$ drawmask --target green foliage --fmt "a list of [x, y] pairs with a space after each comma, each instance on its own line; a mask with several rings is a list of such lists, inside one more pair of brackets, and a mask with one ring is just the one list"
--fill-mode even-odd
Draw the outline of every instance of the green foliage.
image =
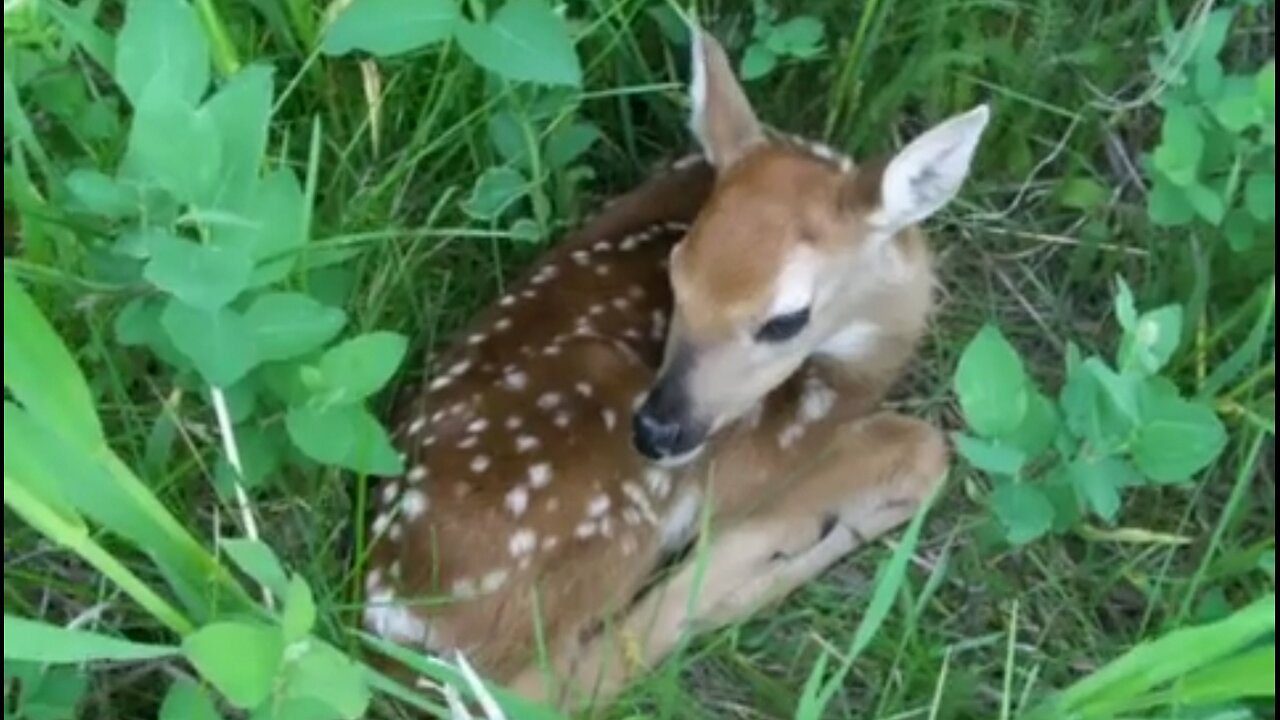
[[1152, 183], [1147, 210], [1152, 221], [1163, 226], [1207, 225], [1218, 229], [1233, 250], [1246, 251], [1262, 238], [1269, 243], [1275, 232], [1274, 60], [1247, 73], [1233, 72], [1224, 67], [1223, 53], [1230, 28], [1239, 10], [1223, 6], [1205, 14], [1203, 22], [1178, 30], [1166, 26], [1160, 52], [1151, 57], [1152, 68], [1169, 86], [1159, 101], [1164, 113], [1159, 144], [1145, 161]]
[[973, 467], [994, 477], [991, 506], [1009, 541], [1022, 546], [1056, 529], [1069, 529], [1083, 513], [1114, 523], [1122, 503], [1125, 488], [1184, 483], [1211, 464], [1227, 445], [1226, 429], [1210, 406], [1180, 393], [1176, 385], [1161, 373], [1173, 357], [1181, 341], [1182, 308], [1174, 304], [1139, 313], [1129, 286], [1120, 278], [1114, 305], [1122, 335], [1113, 365], [1101, 356], [1082, 357], [1075, 344], [1068, 349], [1065, 380], [1056, 404], [1040, 392], [1014, 349], [995, 326], [986, 326], [968, 343], [957, 366], [954, 387], [966, 422], [975, 436], [956, 435], [956, 449]]
[[796, 16], [784, 21], [779, 22], [779, 12], [765, 0], [753, 0], [754, 20], [750, 42], [743, 53], [738, 70], [741, 78], [748, 81], [761, 79], [773, 72], [779, 63], [789, 58], [800, 61], [813, 60], [824, 52], [824, 28], [821, 19], [811, 15]]
[[15, 660], [29, 662], [59, 664], [83, 662], [90, 660], [138, 660], [164, 657], [177, 653], [177, 648], [166, 646], [136, 643], [82, 630], [67, 629], [7, 614], [4, 617], [4, 658], [6, 662]]

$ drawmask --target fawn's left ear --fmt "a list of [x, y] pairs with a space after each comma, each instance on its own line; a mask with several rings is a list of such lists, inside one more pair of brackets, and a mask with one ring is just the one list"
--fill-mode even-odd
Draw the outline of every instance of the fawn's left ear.
[[723, 47], [710, 35], [695, 24], [691, 24], [692, 44], [692, 81], [690, 89], [692, 108], [690, 126], [700, 143], [709, 162], [719, 170], [724, 170], [765, 139], [763, 130], [746, 96], [733, 71]]
[[909, 225], [923, 221], [940, 210], [953, 200], [969, 173], [976, 149], [990, 118], [990, 109], [984, 104], [962, 114], [950, 118], [917, 137], [879, 169], [870, 166], [856, 173], [849, 190], [851, 204], [868, 211], [868, 222], [891, 234]]

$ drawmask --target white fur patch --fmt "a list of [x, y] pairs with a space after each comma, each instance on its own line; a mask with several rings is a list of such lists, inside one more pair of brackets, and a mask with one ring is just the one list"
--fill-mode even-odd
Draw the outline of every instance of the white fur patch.
[[833, 334], [818, 347], [817, 353], [838, 358], [844, 360], [851, 360], [866, 356], [873, 350], [879, 331], [878, 327], [872, 323], [861, 321], [856, 321]]

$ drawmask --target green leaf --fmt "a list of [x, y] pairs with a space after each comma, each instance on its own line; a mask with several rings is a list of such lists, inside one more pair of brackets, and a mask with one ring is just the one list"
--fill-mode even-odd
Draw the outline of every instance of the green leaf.
[[185, 677], [179, 677], [171, 684], [159, 711], [159, 720], [220, 720], [214, 701], [200, 685]]
[[999, 485], [993, 493], [991, 499], [992, 507], [1005, 530], [1007, 540], [1014, 545], [1023, 545], [1038, 539], [1051, 529], [1054, 515], [1054, 508], [1043, 492], [1034, 486], [1023, 483], [1006, 482]]
[[1197, 63], [1194, 69], [1194, 80], [1196, 91], [1200, 97], [1206, 100], [1217, 99], [1222, 92], [1225, 74], [1222, 65], [1215, 57], [1208, 60]]
[[311, 591], [305, 580], [300, 575], [294, 575], [289, 584], [285, 598], [282, 625], [284, 639], [287, 645], [296, 642], [304, 638], [313, 628], [316, 618], [316, 610]]
[[459, 4], [454, 0], [355, 0], [337, 15], [327, 29], [321, 44], [322, 52], [331, 55], [341, 55], [357, 49], [384, 57], [417, 50], [447, 39], [454, 30], [460, 18]]
[[150, 258], [143, 271], [144, 277], [158, 288], [171, 294], [192, 308], [209, 311], [214, 311], [230, 303], [246, 288], [253, 265], [247, 254], [224, 246], [206, 245], [164, 233], [153, 233], [148, 238]]
[[582, 81], [581, 66], [566, 21], [552, 10], [546, 0], [509, 0], [486, 25], [462, 21], [456, 28], [456, 37], [463, 51], [477, 64], [511, 81], [536, 83], [545, 85], [579, 87]]
[[1228, 212], [1224, 222], [1223, 229], [1225, 235], [1232, 250], [1236, 252], [1244, 252], [1254, 247], [1257, 237], [1261, 230], [1249, 213], [1244, 210], [1237, 208]]
[[1234, 133], [1240, 133], [1263, 120], [1262, 112], [1257, 103], [1257, 98], [1252, 94], [1241, 95], [1231, 94], [1223, 97], [1213, 104], [1211, 108], [1215, 118], [1228, 130]]
[[1137, 312], [1134, 298], [1131, 288], [1122, 276], [1117, 276], [1117, 290], [1114, 302], [1115, 310], [1118, 322], [1124, 330], [1132, 332], [1137, 323]]
[[1274, 698], [1276, 677], [1275, 662], [1275, 646], [1274, 642], [1264, 647], [1255, 648], [1200, 669], [1181, 678], [1174, 686], [1172, 692], [1183, 705], [1190, 706], [1230, 701], [1245, 698]]
[[1058, 433], [1061, 421], [1054, 403], [1040, 392], [1034, 392], [1029, 395], [1027, 412], [1018, 428], [1000, 438], [1001, 442], [1022, 451], [1028, 459], [1034, 459], [1050, 447]]
[[1195, 216], [1195, 211], [1188, 200], [1184, 190], [1161, 176], [1155, 176], [1151, 191], [1148, 197], [1148, 216], [1155, 225], [1167, 227], [1175, 227], [1184, 225], [1192, 221]]
[[266, 587], [276, 596], [283, 596], [288, 592], [289, 581], [279, 560], [270, 546], [258, 540], [234, 538], [221, 540], [220, 547], [236, 565], [256, 582]]
[[5, 387], [28, 412], [42, 423], [73, 439], [87, 443], [102, 441], [102, 431], [96, 411], [94, 400], [84, 376], [62, 339], [30, 297], [7, 270], [4, 276], [3, 306], [4, 335], [3, 358]]
[[307, 640], [307, 651], [299, 658], [288, 679], [284, 693], [285, 697], [296, 700], [309, 699], [317, 700], [337, 712], [339, 716], [347, 720], [353, 720], [364, 717], [370, 701], [370, 695], [362, 668], [332, 646], [315, 640]]
[[1137, 485], [1141, 481], [1135, 470], [1127, 463], [1117, 457], [1088, 458], [1078, 457], [1067, 466], [1067, 472], [1071, 482], [1077, 492], [1097, 515], [1108, 522], [1113, 521], [1120, 506], [1120, 489]]
[[184, 640], [183, 647], [186, 657], [205, 679], [221, 692], [232, 705], [240, 709], [249, 709], [264, 701], [271, 691], [283, 662], [284, 644], [279, 628], [244, 622], [229, 621], [212, 623], [201, 628]]
[[[212, 115], [205, 109], [197, 109], [175, 98], [160, 93], [152, 87], [138, 102], [130, 132], [128, 147], [121, 171], [129, 179], [137, 178], [144, 184], [150, 181], [184, 202], [201, 207], [212, 207], [216, 197], [223, 150], [219, 129]], [[147, 0], [151, 2], [166, 2], [172, 0]]]
[[958, 452], [977, 469], [996, 474], [1015, 476], [1025, 463], [1026, 457], [1021, 450], [956, 432], [953, 437]]
[[1102, 206], [1108, 201], [1110, 194], [1106, 188], [1091, 178], [1077, 177], [1066, 180], [1059, 189], [1057, 193], [1058, 201], [1065, 207], [1088, 211]]
[[1020, 357], [996, 327], [987, 324], [978, 332], [965, 349], [959, 361], [954, 380], [954, 387], [967, 422], [978, 434], [988, 437], [998, 437], [1015, 431], [1023, 422], [1028, 404], [1027, 380]]
[[810, 58], [821, 52], [823, 40], [823, 26], [821, 20], [812, 16], [797, 16], [773, 28], [768, 37], [768, 49], [780, 55], [788, 55], [799, 58]]
[[1233, 18], [1233, 11], [1228, 8], [1218, 8], [1207, 15], [1203, 25], [1199, 27], [1199, 36], [1195, 46], [1196, 59], [1200, 62], [1216, 58], [1224, 47]]
[[225, 389], [234, 384], [258, 364], [253, 334], [242, 316], [230, 308], [225, 307], [215, 311], [202, 310], [172, 299], [161, 312], [161, 325], [177, 349], [192, 362], [208, 384]]
[[84, 210], [111, 219], [119, 219], [129, 217], [137, 213], [141, 201], [135, 192], [112, 178], [94, 170], [77, 169], [69, 172], [64, 181], [68, 191]]
[[490, 221], [498, 218], [515, 202], [526, 194], [528, 185], [523, 175], [514, 169], [506, 167], [497, 167], [488, 169], [478, 177], [469, 197], [464, 203], [463, 208], [468, 215], [478, 220]]
[[220, 173], [212, 205], [219, 208], [234, 211], [247, 206], [252, 202], [267, 144], [273, 96], [273, 67], [256, 64], [244, 68], [235, 74], [221, 89], [208, 100], [204, 109], [212, 120], [221, 142], [222, 154]]
[[743, 81], [749, 81], [761, 78], [769, 74], [777, 64], [777, 56], [765, 45], [758, 43], [754, 43], [747, 48], [740, 63], [739, 73]]
[[1118, 363], [1122, 369], [1139, 369], [1145, 374], [1155, 374], [1169, 362], [1178, 346], [1183, 322], [1182, 306], [1172, 304], [1144, 313], [1138, 320], [1135, 326], [1123, 336], [1119, 353]]
[[[83, 717], [83, 712], [77, 712], [89, 689], [90, 679], [88, 669], [66, 666], [39, 668], [29, 671], [23, 668], [16, 681], [20, 684], [20, 697], [16, 720], [71, 720]], [[11, 689], [9, 669], [14, 664], [6, 662], [6, 687]], [[6, 692], [6, 699], [13, 696]]]
[[1197, 214], [1212, 225], [1220, 225], [1226, 213], [1226, 207], [1221, 196], [1212, 189], [1198, 182], [1193, 182], [1184, 188], [1187, 199]]
[[[152, 93], [167, 100], [193, 105], [205, 94], [210, 78], [208, 42], [194, 11], [189, 4], [180, 0], [134, 0], [126, 5], [125, 21], [116, 42], [114, 77], [127, 98], [137, 107], [145, 95]], [[177, 144], [170, 147], [182, 147], [189, 152], [192, 148]]]
[[566, 168], [589, 150], [591, 146], [601, 138], [601, 131], [591, 123], [579, 121], [558, 127], [548, 139], [545, 157], [548, 164], [554, 168]]
[[309, 296], [291, 292], [273, 292], [258, 296], [245, 313], [244, 319], [255, 339], [257, 356], [264, 361], [284, 360], [308, 353], [322, 346], [338, 334], [346, 322], [346, 314], [340, 309], [324, 306]]
[[1133, 422], [1137, 422], [1139, 415], [1138, 405], [1139, 381], [1136, 377], [1115, 373], [1101, 358], [1091, 357], [1084, 362], [1084, 368], [1098, 381], [1098, 385], [1112, 404], [1124, 417]]
[[170, 656], [178, 653], [178, 648], [172, 646], [138, 643], [93, 632], [66, 628], [5, 613], [3, 633], [4, 659], [54, 664], [80, 663], [97, 660], [144, 660]]
[[391, 444], [383, 427], [359, 404], [330, 406], [326, 408], [298, 407], [290, 409], [286, 417], [286, 427], [293, 442], [305, 455], [322, 464], [341, 467], [363, 474], [390, 476], [403, 472], [403, 462]]
[[1162, 141], [1152, 157], [1155, 166], [1177, 185], [1185, 187], [1195, 182], [1198, 168], [1204, 149], [1204, 139], [1193, 111], [1181, 105], [1173, 105], [1167, 108], [1162, 127]]
[[399, 365], [407, 349], [407, 339], [402, 335], [385, 331], [376, 331], [351, 338], [326, 351], [319, 361], [318, 370], [317, 392], [323, 393], [326, 401], [332, 403], [353, 403], [363, 399], [381, 389], [392, 376]]
[[1143, 397], [1142, 422], [1137, 431], [1132, 448], [1133, 458], [1138, 467], [1146, 476], [1159, 483], [1177, 483], [1185, 481], [1210, 464], [1223, 450], [1227, 440], [1225, 428], [1212, 409], [1202, 404], [1184, 400], [1166, 386], [1152, 383], [1147, 386]]
[[1246, 207], [1252, 217], [1262, 223], [1271, 222], [1274, 218], [1275, 203], [1276, 199], [1275, 192], [1274, 174], [1270, 172], [1256, 172], [1249, 177], [1245, 189], [1245, 201]]

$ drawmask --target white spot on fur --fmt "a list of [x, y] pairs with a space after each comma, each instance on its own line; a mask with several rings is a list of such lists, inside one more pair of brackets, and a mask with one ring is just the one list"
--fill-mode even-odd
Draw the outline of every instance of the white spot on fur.
[[572, 253], [571, 256], [575, 263], [579, 265], [584, 265], [588, 264], [590, 257], [589, 252], [578, 250]]
[[622, 485], [623, 492], [631, 502], [633, 506], [631, 509], [635, 511], [647, 521], [651, 524], [657, 525], [659, 521], [647, 497], [642, 489], [634, 483], [625, 481]]
[[835, 404], [836, 394], [834, 390], [828, 386], [818, 377], [811, 375], [805, 378], [800, 404], [800, 417], [805, 422], [814, 422], [827, 416]]
[[451, 594], [460, 599], [467, 599], [474, 598], [477, 593], [476, 586], [473, 580], [466, 578], [458, 578], [453, 581], [451, 585]]
[[537, 546], [537, 536], [535, 532], [528, 528], [521, 528], [514, 533], [509, 540], [509, 544], [508, 548], [512, 557], [517, 559], [525, 556], [532, 552]]
[[508, 417], [504, 423], [504, 425], [507, 429], [512, 430], [518, 429], [522, 424], [522, 419], [521, 417], [513, 415]]
[[518, 518], [524, 514], [528, 506], [529, 500], [529, 491], [522, 485], [517, 485], [506, 494], [504, 501], [505, 505], [512, 515]]
[[554, 392], [545, 392], [538, 398], [537, 403], [538, 407], [545, 410], [553, 408], [559, 404], [561, 400], [561, 394]]
[[559, 411], [555, 415], [552, 422], [559, 428], [567, 428], [570, 423], [570, 417], [568, 413], [563, 411]]
[[585, 521], [576, 526], [574, 533], [575, 537], [579, 539], [586, 539], [591, 537], [597, 533], [597, 526], [595, 522], [591, 521]]
[[491, 593], [496, 591], [504, 585], [509, 575], [508, 571], [504, 570], [494, 570], [484, 575], [480, 581], [480, 591], [483, 593]]
[[494, 329], [500, 332], [510, 329], [512, 325], [512, 321], [508, 318], [501, 318], [494, 323]]
[[522, 390], [528, 385], [528, 377], [526, 373], [519, 371], [513, 371], [506, 374], [503, 381], [505, 386], [512, 390]]
[[644, 480], [646, 488], [651, 495], [659, 499], [663, 499], [670, 493], [671, 487], [671, 477], [670, 473], [662, 469], [654, 467], [648, 467], [644, 473]]
[[517, 452], [522, 453], [532, 451], [540, 446], [540, 442], [537, 437], [532, 435], [522, 434], [516, 438], [516, 446]]
[[425, 622], [414, 614], [409, 607], [391, 604], [395, 599], [390, 591], [382, 591], [370, 595], [370, 605], [364, 609], [364, 624], [370, 632], [386, 640], [403, 643], [425, 643], [428, 639], [428, 628]]
[[595, 274], [599, 276], [605, 276], [609, 275], [610, 271], [610, 266], [607, 264], [599, 264], [594, 269]]
[[428, 506], [428, 501], [426, 495], [420, 490], [416, 488], [411, 488], [405, 492], [401, 500], [400, 508], [407, 522], [413, 522], [425, 512]]
[[616, 414], [611, 408], [604, 408], [601, 412], [603, 422], [607, 430], [613, 430], [616, 424]]
[[482, 473], [490, 467], [491, 462], [489, 457], [485, 455], [477, 455], [472, 460], [469, 466], [472, 471], [476, 473]]
[[448, 386], [453, 381], [449, 376], [441, 376], [433, 379], [429, 386], [429, 390], [434, 391], [440, 390]]
[[798, 422], [790, 424], [784, 428], [778, 437], [778, 444], [781, 449], [787, 449], [793, 445], [803, 436], [804, 432], [803, 424]]
[[666, 319], [662, 312], [656, 310], [651, 313], [651, 318], [650, 339], [657, 341], [663, 339], [666, 329]]
[[451, 376], [455, 378], [465, 373], [471, 366], [470, 362], [465, 360], [454, 364], [448, 369], [447, 373]]
[[423, 465], [419, 464], [411, 468], [406, 477], [409, 483], [419, 483], [427, 477], [428, 473], [427, 468]]
[[514, 296], [508, 295], [504, 295], [499, 299], [499, 304], [504, 307], [508, 307], [515, 304], [516, 300]]
[[487, 420], [482, 418], [474, 420], [466, 426], [467, 432], [474, 433], [478, 433], [482, 432], [487, 428], [489, 424]]
[[407, 434], [411, 435], [415, 435], [423, 429], [426, 421], [424, 417], [419, 416], [411, 422], [407, 429]]
[[601, 493], [590, 500], [587, 507], [587, 514], [591, 517], [599, 517], [607, 513], [611, 505], [611, 501], [608, 495]]
[[549, 463], [543, 462], [529, 466], [528, 471], [528, 477], [531, 488], [540, 489], [545, 487], [551, 482], [552, 476], [551, 467]]
[[582, 397], [589, 398], [592, 394], [592, 389], [589, 383], [583, 382], [579, 382], [574, 385], [576, 390]]
[[475, 346], [480, 344], [486, 339], [486, 335], [479, 333], [468, 335], [467, 341], [468, 345]]
[[386, 532], [390, 525], [392, 516], [388, 513], [382, 513], [376, 517], [371, 526], [371, 531], [375, 537], [380, 537]]
[[559, 540], [557, 536], [546, 536], [541, 542], [541, 549], [548, 552], [553, 550], [559, 545]]
[[388, 482], [383, 486], [381, 494], [381, 501], [384, 506], [388, 506], [395, 500], [399, 493], [399, 485], [395, 482]]
[[479, 438], [474, 435], [467, 435], [458, 441], [457, 446], [460, 449], [469, 449], [477, 446], [479, 442]]

